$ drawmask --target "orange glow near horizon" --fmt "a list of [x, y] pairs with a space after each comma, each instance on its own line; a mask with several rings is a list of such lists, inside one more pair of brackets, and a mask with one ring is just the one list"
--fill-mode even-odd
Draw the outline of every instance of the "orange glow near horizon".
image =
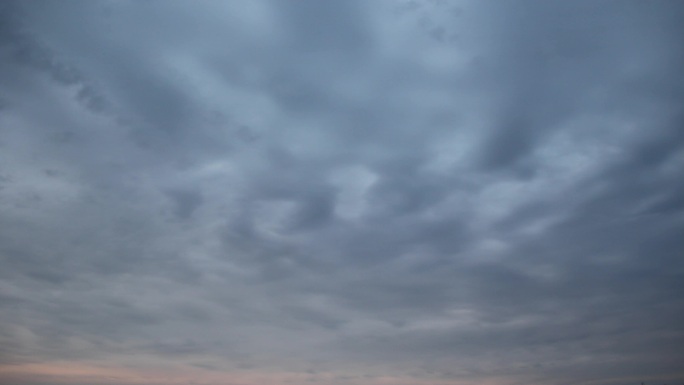
[[[320, 384], [379, 385], [475, 385], [498, 385], [503, 381], [460, 381], [391, 376], [354, 377], [352, 373], [324, 373], [266, 372], [244, 371], [226, 372], [190, 367], [179, 369], [138, 369], [122, 367], [103, 366], [66, 362], [52, 362], [54, 363], [5, 365], [0, 367], [0, 382], [21, 384], [50, 383], [56, 384], [125, 385], [254, 385], [288, 385], [305, 383], [314, 381]], [[339, 379], [338, 375], [345, 375], [346, 379]]]

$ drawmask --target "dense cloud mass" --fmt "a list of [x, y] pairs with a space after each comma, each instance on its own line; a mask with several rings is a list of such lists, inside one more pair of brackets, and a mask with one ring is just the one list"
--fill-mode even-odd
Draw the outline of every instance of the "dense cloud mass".
[[684, 85], [684, 3], [677, 1], [337, 1], [307, 0], [213, 1], [4, 1], [0, 6], [0, 383], [18, 385], [89, 384], [273, 385], [315, 383], [323, 385], [632, 384], [684, 382]]

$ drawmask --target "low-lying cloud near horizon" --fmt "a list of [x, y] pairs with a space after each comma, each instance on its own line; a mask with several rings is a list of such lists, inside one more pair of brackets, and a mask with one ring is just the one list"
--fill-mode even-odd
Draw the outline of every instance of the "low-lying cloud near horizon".
[[178, 1], [5, 1], [0, 4], [0, 383], [9, 385], [100, 384], [259, 385], [266, 384], [377, 385], [639, 384], [684, 382], [684, 42], [684, 3], [677, 1], [370, 1], [340, 0]]

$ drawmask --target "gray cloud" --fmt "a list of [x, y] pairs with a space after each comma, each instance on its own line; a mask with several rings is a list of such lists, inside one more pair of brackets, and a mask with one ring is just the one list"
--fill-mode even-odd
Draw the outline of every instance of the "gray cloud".
[[189, 373], [199, 370], [226, 375], [284, 372], [326, 384], [372, 383], [386, 376], [399, 383], [489, 382], [494, 383], [614, 384], [681, 380], [684, 313], [682, 303], [683, 153], [684, 51], [679, 38], [684, 8], [677, 2], [522, 1], [510, 3], [415, 1], [392, 3], [272, 1], [237, 2], [7, 2], [0, 7], [0, 334], [0, 378], [20, 384], [39, 383], [22, 365], [45, 368], [64, 363], [94, 368], [115, 367], [123, 372], [171, 365]]

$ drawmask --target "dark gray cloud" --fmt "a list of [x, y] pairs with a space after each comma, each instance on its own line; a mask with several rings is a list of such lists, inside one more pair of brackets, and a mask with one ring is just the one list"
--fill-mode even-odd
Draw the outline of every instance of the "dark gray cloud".
[[[126, 384], [141, 380], [135, 372], [170, 366], [201, 384], [316, 381], [323, 384], [412, 383], [491, 383], [616, 384], [682, 380], [684, 329], [683, 277], [684, 169], [684, 48], [679, 38], [684, 7], [677, 1], [521, 1], [498, 4], [466, 1], [344, 2], [297, 1], [213, 2], [7, 2], [0, 9], [0, 379], [20, 384], [91, 381]], [[119, 369], [116, 379], [103, 372], [103, 367]], [[149, 384], [168, 381], [149, 373]]]

